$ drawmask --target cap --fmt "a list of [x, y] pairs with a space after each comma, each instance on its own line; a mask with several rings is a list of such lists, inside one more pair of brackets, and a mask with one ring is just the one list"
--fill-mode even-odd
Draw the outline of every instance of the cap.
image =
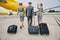
[[32, 2], [29, 2], [29, 4], [32, 4]]

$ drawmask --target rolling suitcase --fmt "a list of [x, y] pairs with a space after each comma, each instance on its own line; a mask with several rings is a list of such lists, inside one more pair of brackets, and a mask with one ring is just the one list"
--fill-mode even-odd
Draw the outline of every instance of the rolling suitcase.
[[44, 34], [49, 35], [49, 32], [48, 27], [46, 23], [41, 23], [40, 25], [39, 23], [40, 34], [43, 35]]
[[[39, 34], [39, 30], [38, 26], [33, 26], [29, 25], [31, 26], [28, 26], [28, 33], [31, 34]], [[35, 17], [34, 19], [34, 25], [35, 25]]]
[[29, 26], [28, 29], [29, 34], [38, 34], [39, 32], [38, 26]]
[[17, 31], [17, 25], [10, 25], [8, 28], [7, 32], [10, 33], [16, 33]]

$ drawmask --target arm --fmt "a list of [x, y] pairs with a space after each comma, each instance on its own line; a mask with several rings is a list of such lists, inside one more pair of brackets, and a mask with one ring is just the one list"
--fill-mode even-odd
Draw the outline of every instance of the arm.
[[17, 11], [17, 17], [19, 12], [19, 7]]
[[39, 4], [37, 4], [37, 8], [39, 9]]
[[34, 14], [34, 8], [32, 6], [32, 17]]
[[26, 17], [27, 15], [27, 7], [26, 9]]

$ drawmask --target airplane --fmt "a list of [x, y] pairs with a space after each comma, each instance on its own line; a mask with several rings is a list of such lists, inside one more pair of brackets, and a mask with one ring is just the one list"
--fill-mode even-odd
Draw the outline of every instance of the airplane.
[[[19, 3], [14, 0], [0, 0], [0, 6], [4, 8], [9, 10], [16, 11], [17, 12], [19, 5]], [[24, 9], [24, 12], [26, 12], [26, 7], [27, 6], [23, 5]], [[6, 12], [0, 12], [0, 14], [9, 14]]]

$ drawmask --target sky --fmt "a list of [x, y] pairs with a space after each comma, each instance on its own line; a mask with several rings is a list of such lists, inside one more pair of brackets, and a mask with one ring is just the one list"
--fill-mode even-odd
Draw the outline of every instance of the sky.
[[[33, 5], [36, 12], [37, 9], [37, 4], [39, 3], [43, 3], [43, 8], [45, 9], [53, 7], [58, 6], [60, 5], [60, 0], [15, 0], [20, 3], [21, 2], [27, 6], [28, 6], [28, 2], [32, 2], [32, 7]], [[60, 12], [60, 8], [55, 8], [55, 10], [59, 10]]]
[[[60, 0], [14, 0], [20, 3], [21, 1], [24, 5], [28, 6], [28, 2], [32, 2], [32, 6], [34, 7], [34, 11], [37, 11], [38, 10], [37, 7], [38, 2], [39, 3], [43, 3], [43, 9], [51, 8], [52, 7], [59, 6], [60, 4]], [[0, 7], [0, 11], [8, 11], [5, 9]], [[55, 8], [55, 10], [60, 11], [60, 8]]]

